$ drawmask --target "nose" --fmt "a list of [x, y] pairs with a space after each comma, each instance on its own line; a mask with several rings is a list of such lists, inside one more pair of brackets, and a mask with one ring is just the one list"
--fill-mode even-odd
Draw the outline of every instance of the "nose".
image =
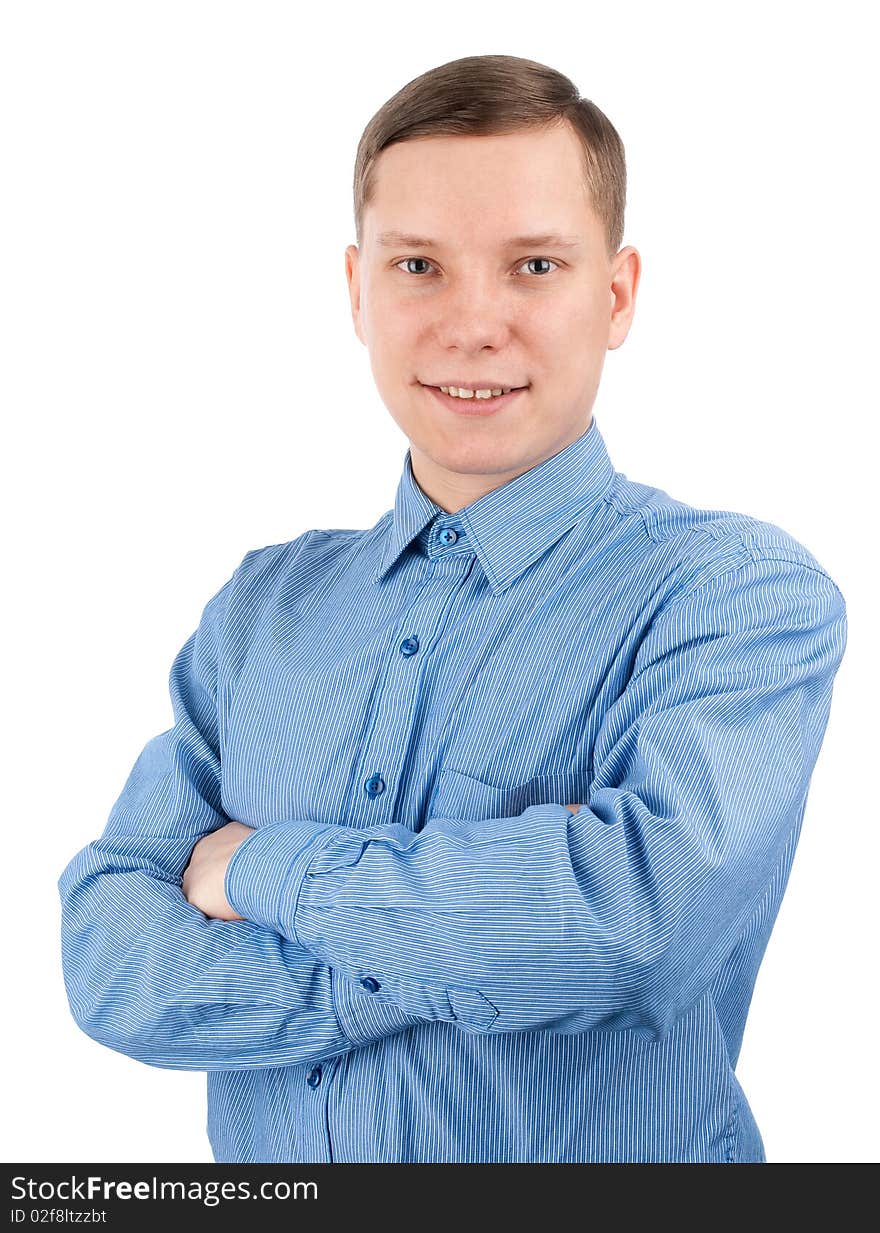
[[485, 278], [475, 277], [462, 281], [456, 288], [445, 292], [439, 305], [440, 311], [437, 328], [441, 344], [446, 348], [454, 347], [465, 353], [476, 353], [485, 348], [500, 349], [507, 343], [511, 330], [511, 307], [502, 289]]

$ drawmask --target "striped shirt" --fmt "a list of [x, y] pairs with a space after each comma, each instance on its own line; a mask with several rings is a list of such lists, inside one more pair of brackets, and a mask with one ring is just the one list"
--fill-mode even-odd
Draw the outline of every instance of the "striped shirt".
[[[846, 607], [838, 586], [807, 549], [780, 527], [737, 512], [694, 508], [615, 470], [596, 421], [559, 453], [451, 514], [430, 500], [414, 478], [408, 449], [394, 504], [371, 529], [308, 530], [293, 541], [252, 549], [207, 604], [169, 671], [174, 725], [145, 744], [99, 838], [74, 855], [59, 878], [63, 972], [73, 1020], [95, 1041], [154, 1067], [207, 1071], [207, 1133], [216, 1162], [763, 1162], [763, 1140], [735, 1071], [754, 983], [787, 882], [846, 637]], [[208, 918], [182, 895], [182, 877], [197, 839], [234, 819], [254, 829], [229, 860], [224, 889], [241, 922]]]

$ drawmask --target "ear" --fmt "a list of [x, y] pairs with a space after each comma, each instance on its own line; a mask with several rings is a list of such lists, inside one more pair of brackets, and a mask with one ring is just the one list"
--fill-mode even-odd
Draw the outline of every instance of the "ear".
[[611, 312], [608, 349], [613, 351], [623, 343], [629, 331], [635, 310], [636, 297], [641, 274], [641, 259], [638, 250], [631, 245], [620, 251], [614, 259], [610, 286]]
[[349, 245], [345, 251], [345, 266], [351, 305], [352, 318], [356, 334], [362, 343], [365, 343], [360, 318], [360, 270], [359, 251], [356, 245]]

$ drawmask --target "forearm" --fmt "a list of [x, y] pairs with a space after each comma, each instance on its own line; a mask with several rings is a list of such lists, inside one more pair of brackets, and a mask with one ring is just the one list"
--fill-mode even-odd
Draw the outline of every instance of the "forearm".
[[122, 839], [90, 843], [69, 863], [58, 882], [62, 903], [62, 963], [71, 1012], [80, 1028], [98, 1042], [148, 1064], [171, 1069], [237, 1069], [307, 1063], [350, 1050], [421, 1021], [392, 1006], [378, 1008], [328, 965], [272, 930], [255, 923], [211, 920], [185, 901], [177, 882], [155, 870], [133, 867]]

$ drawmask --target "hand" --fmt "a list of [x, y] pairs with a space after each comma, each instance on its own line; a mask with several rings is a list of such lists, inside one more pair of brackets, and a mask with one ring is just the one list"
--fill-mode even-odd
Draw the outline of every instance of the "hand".
[[581, 807], [579, 803], [575, 804], [568, 804], [563, 807], [572, 810], [576, 814], [580, 807]]
[[182, 889], [186, 900], [210, 918], [232, 921], [247, 919], [236, 914], [225, 897], [224, 885], [226, 870], [230, 859], [240, 844], [255, 831], [238, 821], [232, 821], [199, 839], [192, 851], [189, 862], [184, 872]]

